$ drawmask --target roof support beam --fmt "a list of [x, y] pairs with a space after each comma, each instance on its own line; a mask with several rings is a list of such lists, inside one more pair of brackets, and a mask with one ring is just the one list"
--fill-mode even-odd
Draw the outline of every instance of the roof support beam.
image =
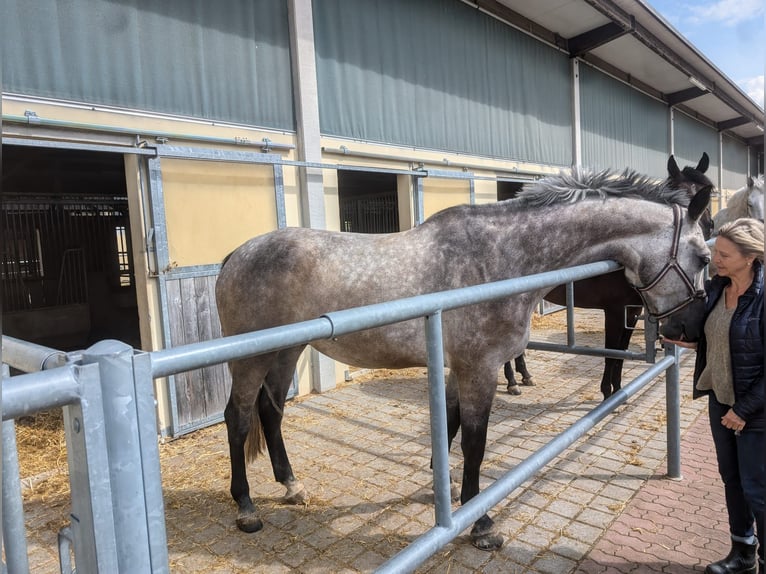
[[615, 22], [608, 23], [568, 39], [569, 52], [571, 57], [578, 57], [588, 52], [609, 42], [632, 32], [635, 27], [635, 21], [631, 15], [631, 27], [627, 29]]
[[741, 116], [719, 122], [718, 122], [717, 126], [719, 131], [721, 131], [732, 128], [749, 123], [750, 121], [748, 118]]
[[679, 91], [667, 94], [666, 100], [670, 106], [675, 105], [701, 96], [707, 93], [707, 91], [696, 87], [691, 87]]

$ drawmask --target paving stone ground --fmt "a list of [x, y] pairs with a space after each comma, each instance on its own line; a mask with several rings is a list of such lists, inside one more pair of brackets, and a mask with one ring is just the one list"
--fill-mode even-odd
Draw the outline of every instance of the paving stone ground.
[[[235, 507], [228, 493], [229, 464], [224, 426], [218, 425], [160, 445], [170, 561], [172, 573], [307, 573], [371, 572], [433, 524], [426, 370], [373, 371], [328, 393], [295, 400], [286, 407], [284, 433], [293, 468], [312, 496], [305, 506], [286, 506], [278, 501], [284, 490], [274, 481], [267, 459], [260, 459], [249, 468], [251, 492], [266, 525], [260, 533], [244, 534], [234, 527]], [[724, 556], [728, 539], [722, 489], [715, 465], [704, 401], [691, 401], [691, 354], [682, 361], [682, 481], [666, 479], [665, 385], [663, 377], [636, 395], [510, 495], [491, 513], [507, 542], [500, 550], [489, 553], [472, 548], [465, 533], [419, 567], [420, 573], [469, 573], [594, 574], [703, 572], [705, 564]], [[599, 382], [604, 361], [591, 357], [530, 351], [526, 359], [538, 385], [524, 388], [521, 396], [506, 395], [502, 373], [498, 373], [498, 394], [493, 407], [482, 477], [482, 488], [534, 452], [600, 403]], [[67, 522], [67, 496], [27, 497], [25, 509], [29, 530], [30, 559], [33, 573], [57, 572], [56, 531]], [[623, 379], [628, 382], [645, 368], [644, 363], [628, 362]], [[600, 334], [578, 332], [578, 344], [600, 345]], [[458, 437], [451, 458], [452, 469], [461, 469]], [[561, 340], [559, 333], [535, 332], [537, 340]]]

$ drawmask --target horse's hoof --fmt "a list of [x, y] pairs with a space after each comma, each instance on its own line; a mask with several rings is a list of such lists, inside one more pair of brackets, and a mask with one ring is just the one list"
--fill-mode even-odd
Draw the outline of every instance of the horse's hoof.
[[282, 501], [287, 504], [291, 504], [295, 505], [306, 504], [309, 498], [306, 490], [302, 483], [295, 481], [286, 485], [287, 491]]
[[522, 394], [520, 389], [518, 385], [508, 385], [507, 390], [508, 394], [513, 395], [520, 395]]
[[478, 549], [486, 551], [492, 551], [502, 547], [504, 540], [502, 536], [493, 532], [489, 532], [481, 535], [472, 535], [472, 544]]
[[536, 386], [534, 381], [531, 376], [526, 378], [522, 378], [522, 384], [525, 386]]
[[236, 521], [237, 528], [242, 531], [247, 533], [251, 533], [259, 531], [263, 528], [263, 521], [254, 514], [252, 513], [240, 513], [237, 518]]

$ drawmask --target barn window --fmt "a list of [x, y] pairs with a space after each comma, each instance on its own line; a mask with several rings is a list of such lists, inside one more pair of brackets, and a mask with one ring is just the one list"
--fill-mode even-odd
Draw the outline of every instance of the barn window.
[[125, 226], [115, 226], [116, 251], [119, 277], [119, 283], [121, 287], [130, 287], [132, 279], [132, 272], [129, 259], [128, 246], [128, 240]]

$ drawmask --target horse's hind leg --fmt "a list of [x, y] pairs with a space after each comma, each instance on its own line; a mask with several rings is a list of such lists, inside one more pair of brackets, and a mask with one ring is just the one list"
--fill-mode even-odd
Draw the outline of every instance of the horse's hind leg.
[[255, 403], [270, 365], [275, 359], [275, 354], [269, 354], [231, 362], [230, 369], [232, 377], [232, 387], [230, 397], [224, 412], [224, 417], [227, 428], [231, 467], [231, 476], [230, 493], [238, 506], [237, 527], [244, 532], [255, 532], [263, 528], [263, 523], [257, 514], [250, 495], [246, 471], [245, 443], [253, 423]]
[[[456, 377], [455, 377], [451, 370], [447, 377], [446, 386], [447, 425], [448, 443], [448, 453], [451, 448], [452, 443], [460, 427], [460, 414], [459, 395]], [[454, 502], [460, 498], [460, 490], [458, 486], [452, 479], [452, 475], [450, 473], [450, 490], [451, 498]]]
[[523, 353], [514, 360], [515, 368], [518, 373], [522, 375], [522, 384], [525, 386], [535, 386], [532, 376], [527, 369], [525, 358], [525, 353]]
[[300, 347], [288, 349], [279, 352], [277, 360], [267, 374], [265, 384], [258, 397], [257, 406], [264, 435], [270, 458], [275, 479], [286, 487], [285, 502], [293, 504], [300, 504], [305, 502], [308, 497], [303, 484], [296, 480], [286, 451], [281, 428], [284, 407], [287, 395], [291, 386], [297, 361], [302, 351], [306, 347]]

